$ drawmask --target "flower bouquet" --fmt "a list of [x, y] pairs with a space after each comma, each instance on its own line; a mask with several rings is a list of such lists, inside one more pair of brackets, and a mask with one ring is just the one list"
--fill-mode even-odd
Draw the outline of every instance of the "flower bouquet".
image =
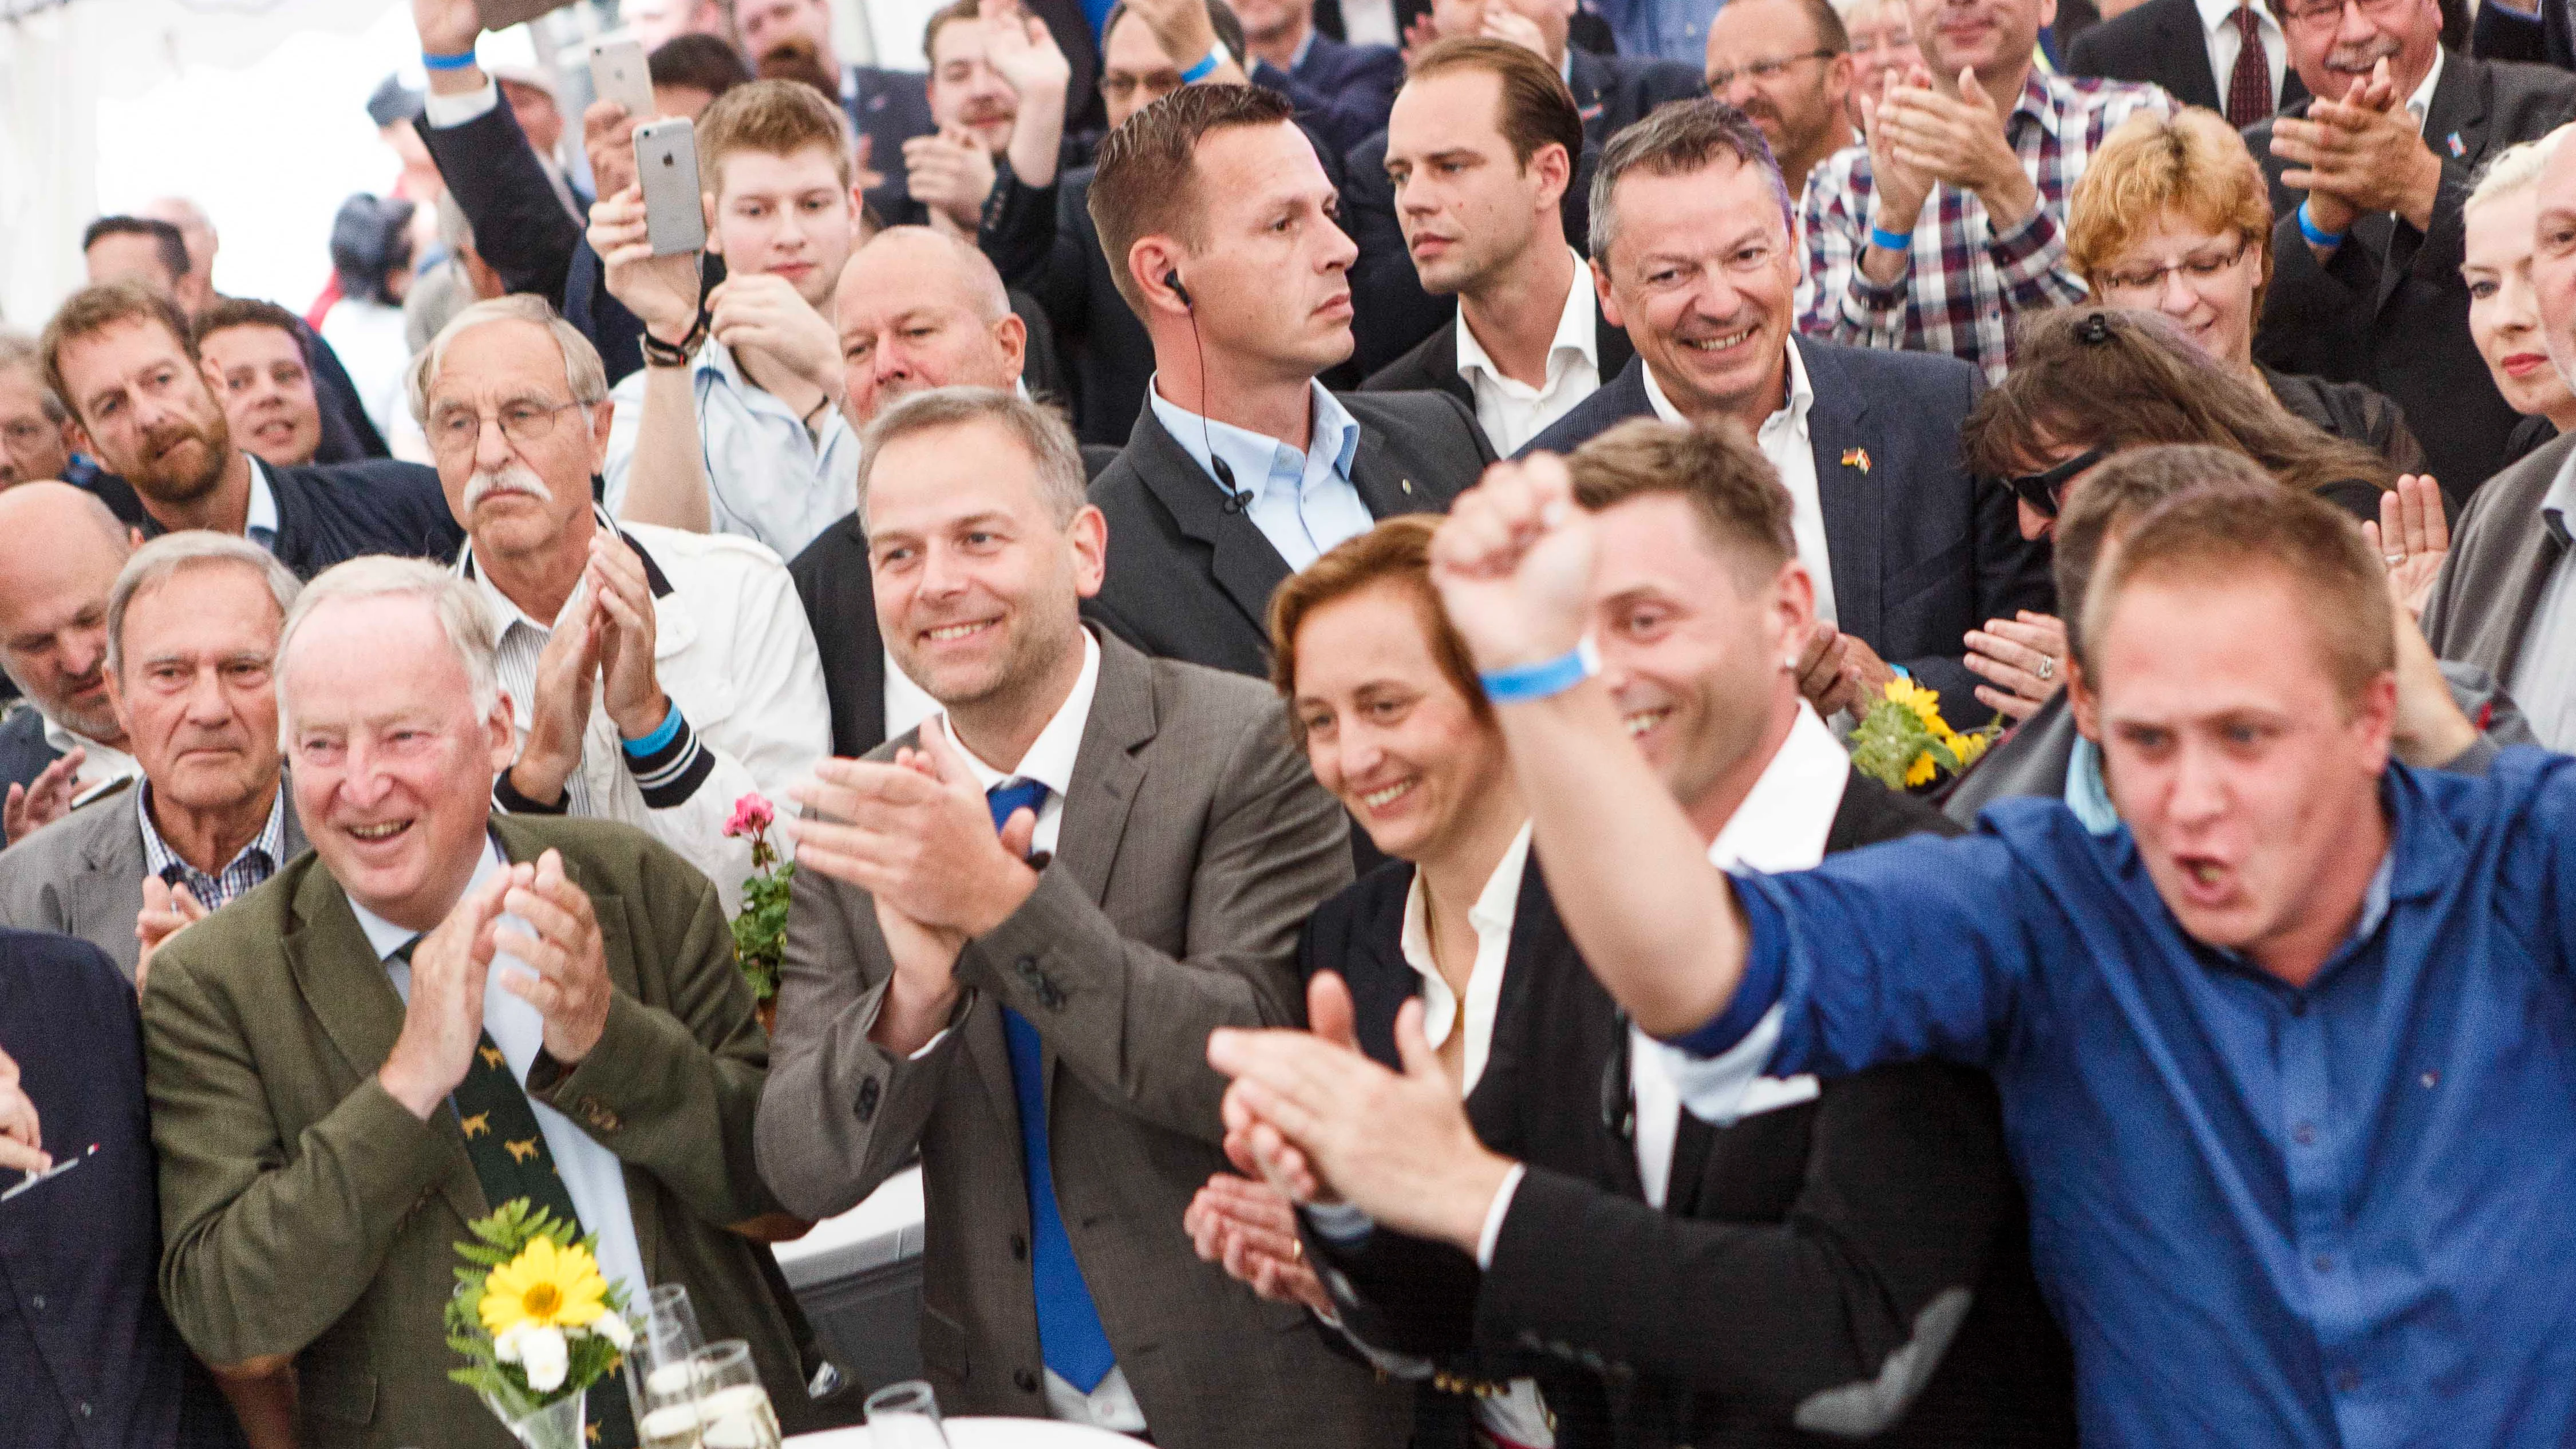
[[1886, 684], [1882, 697], [1870, 703], [1849, 739], [1854, 768], [1891, 789], [1904, 791], [1925, 788], [1964, 771], [1986, 751], [2000, 734], [2000, 723], [1961, 735], [1945, 722], [1938, 709], [1939, 693], [1900, 676]]
[[767, 831], [776, 818], [772, 804], [756, 792], [739, 797], [723, 834], [750, 840], [755, 873], [743, 882], [743, 908], [731, 923], [738, 967], [761, 1009], [764, 1027], [770, 1026], [784, 946], [791, 883], [795, 870], [767, 840]]
[[474, 1391], [528, 1449], [582, 1449], [585, 1390], [618, 1370], [632, 1337], [623, 1288], [606, 1282], [594, 1258], [595, 1236], [574, 1241], [571, 1227], [522, 1197], [467, 1225], [475, 1241], [456, 1244], [467, 1265], [456, 1270], [460, 1288], [444, 1310], [448, 1345], [467, 1361], [448, 1377]]

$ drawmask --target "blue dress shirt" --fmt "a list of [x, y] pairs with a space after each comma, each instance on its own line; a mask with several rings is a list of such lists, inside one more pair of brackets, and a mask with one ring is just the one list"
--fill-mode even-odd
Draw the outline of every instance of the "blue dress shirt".
[[1707, 30], [1723, 0], [1596, 0], [1591, 8], [1611, 26], [1620, 56], [1646, 57], [1687, 64], [1696, 70], [1705, 67]]
[[[2075, 1351], [2085, 1442], [2121, 1446], [2555, 1445], [2576, 1442], [2576, 782], [2576, 759], [2517, 748], [2479, 779], [2390, 765], [2383, 789], [2394, 841], [2360, 928], [2303, 990], [2187, 938], [2156, 891], [2129, 829], [2093, 833], [2061, 801], [2017, 798], [1988, 807], [1979, 834], [1959, 841], [1908, 840], [1831, 858], [1813, 872], [1735, 880], [1751, 933], [1743, 992], [1722, 1017], [1679, 1045], [1701, 1059], [1772, 1038], [1763, 1071], [1845, 1073], [1885, 1061], [1936, 1055], [1989, 1067], [2002, 1093], [2009, 1146], [2030, 1200], [2034, 1265]], [[1685, 1096], [1703, 1113], [1723, 1107], [1706, 1079]]]
[[1205, 419], [1163, 399], [1158, 387], [1149, 385], [1149, 402], [1161, 426], [1208, 474], [1211, 488], [1219, 488], [1212, 459], [1225, 458], [1238, 487], [1254, 492], [1247, 514], [1292, 570], [1301, 570], [1330, 548], [1373, 527], [1376, 521], [1351, 479], [1360, 433], [1359, 424], [1325, 387], [1310, 382], [1313, 399], [1309, 448], [1302, 454], [1279, 440], [1222, 422]]

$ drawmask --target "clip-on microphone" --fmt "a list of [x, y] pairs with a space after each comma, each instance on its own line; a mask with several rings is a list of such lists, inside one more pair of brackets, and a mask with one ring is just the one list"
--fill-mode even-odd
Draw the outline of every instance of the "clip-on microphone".
[[1226, 496], [1221, 510], [1228, 515], [1240, 515], [1246, 512], [1254, 500], [1253, 492], [1239, 487], [1234, 473], [1227, 461], [1214, 453], [1206, 415], [1204, 346], [1197, 327], [1194, 304], [1175, 269], [1166, 271], [1164, 281], [1189, 311], [1192, 322], [1194, 343], [1200, 368], [1203, 445], [1207, 452], [1217, 481]]

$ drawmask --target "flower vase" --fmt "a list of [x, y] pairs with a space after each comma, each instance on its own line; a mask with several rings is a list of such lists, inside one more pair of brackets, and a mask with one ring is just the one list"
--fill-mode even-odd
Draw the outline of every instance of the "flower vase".
[[526, 1449], [585, 1449], [585, 1391], [577, 1391], [520, 1418], [512, 1419], [487, 1397], [487, 1402]]

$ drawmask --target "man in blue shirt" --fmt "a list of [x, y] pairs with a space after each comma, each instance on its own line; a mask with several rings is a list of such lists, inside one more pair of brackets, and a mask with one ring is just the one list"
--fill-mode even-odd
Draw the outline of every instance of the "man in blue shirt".
[[[2077, 634], [2082, 694], [2122, 823], [2096, 834], [2056, 799], [1999, 803], [1974, 837], [1855, 851], [1808, 873], [1728, 879], [1711, 872], [1573, 650], [1592, 544], [1557, 463], [1502, 468], [1462, 500], [1435, 547], [1435, 577], [1488, 682], [1564, 918], [1584, 957], [1642, 1028], [1667, 1040], [1691, 1109], [1720, 1121], [1755, 1074], [1851, 1072], [1880, 1061], [1937, 1055], [1989, 1067], [2002, 1093], [2009, 1146], [2031, 1199], [2035, 1266], [2075, 1350], [2085, 1439], [2099, 1444], [2557, 1444], [2576, 1427], [2576, 1224], [2563, 1207], [2576, 1185], [2576, 1058], [2565, 1045], [2576, 1030], [2576, 765], [2529, 751], [2506, 752], [2483, 781], [2417, 771], [2390, 760], [2395, 690], [2388, 601], [2378, 566], [2352, 527], [2306, 495], [2225, 493], [2179, 498], [2144, 515], [2096, 575]], [[1508, 1162], [1444, 1152], [1414, 1174], [1346, 1171], [1347, 1146], [1307, 1122], [1276, 1125], [1381, 1224], [1471, 1244], [1517, 1183]]]

